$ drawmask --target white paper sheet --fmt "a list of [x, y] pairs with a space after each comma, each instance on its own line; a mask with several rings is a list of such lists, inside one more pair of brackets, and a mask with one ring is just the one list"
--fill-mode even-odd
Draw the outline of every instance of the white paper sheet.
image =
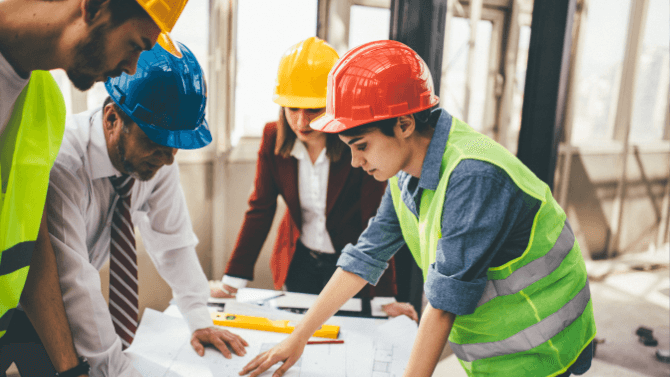
[[[279, 307], [296, 308], [307, 309], [311, 307], [317, 299], [318, 295], [307, 294], [291, 292], [283, 292], [286, 294], [270, 302], [272, 306]], [[355, 311], [360, 312], [362, 309], [362, 304], [360, 299], [352, 298], [345, 303], [339, 310], [348, 311]]]
[[[226, 329], [243, 337], [250, 344], [244, 357], [233, 355], [232, 359], [225, 359], [218, 350], [207, 348], [204, 357], [198, 356], [190, 345], [190, 333], [184, 320], [178, 317], [178, 311], [168, 309], [169, 315], [146, 309], [132, 345], [125, 351], [143, 376], [160, 377], [220, 377], [237, 376], [239, 372], [253, 357], [280, 342], [289, 335], [284, 334], [233, 328]], [[400, 377], [403, 372], [416, 331], [416, 324], [408, 319], [410, 323], [402, 319], [386, 322], [378, 331], [374, 330], [382, 320], [341, 317], [335, 317], [327, 322], [341, 326], [340, 339], [346, 340], [344, 344], [329, 344], [307, 345], [301, 358], [284, 376], [291, 377]], [[302, 316], [265, 307], [238, 303], [228, 303], [226, 311], [248, 315], [260, 315], [274, 319], [286, 319], [298, 321]], [[279, 364], [261, 375], [270, 377]], [[396, 335], [387, 335], [392, 331]]]

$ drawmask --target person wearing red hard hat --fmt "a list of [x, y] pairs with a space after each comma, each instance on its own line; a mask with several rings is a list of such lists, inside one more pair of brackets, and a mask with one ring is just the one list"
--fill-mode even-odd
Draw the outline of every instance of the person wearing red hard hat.
[[[30, 0], [2, 0], [0, 5], [0, 138], [2, 191], [0, 203], [0, 376], [14, 362], [22, 375], [40, 375], [85, 376], [88, 370], [87, 362], [77, 356], [62, 303], [55, 258], [49, 238], [44, 212], [49, 175], [61, 143], [65, 126], [65, 105], [61, 92], [48, 70], [62, 68], [76, 88], [87, 91], [95, 82], [126, 73], [134, 74], [140, 53], [151, 48], [157, 41], [179, 56], [168, 35], [188, 0]], [[37, 363], [26, 354], [40, 348], [41, 356], [50, 359], [52, 363]]]
[[[277, 197], [281, 195], [288, 207], [280, 225], [271, 259], [271, 267], [275, 290], [285, 286], [288, 291], [315, 294], [319, 294], [336, 269], [336, 262], [344, 245], [356, 241], [379, 205], [386, 183], [380, 182], [349, 165], [350, 152], [337, 136], [313, 130], [309, 126], [310, 121], [325, 112], [327, 75], [339, 58], [337, 52], [326, 42], [316, 37], [310, 37], [290, 47], [282, 56], [279, 65], [273, 99], [280, 106], [279, 121], [266, 124], [259, 152], [254, 188], [235, 247], [229, 260], [220, 288], [212, 288], [212, 297], [231, 298], [253, 278], [254, 266], [272, 224], [276, 209]], [[372, 298], [372, 304], [381, 307], [390, 317], [405, 314], [417, 321], [418, 317], [412, 305], [396, 302], [395, 267], [393, 260], [377, 286], [365, 286], [358, 296]]]
[[399, 246], [407, 244], [423, 273], [425, 293], [428, 301], [404, 376], [431, 376], [447, 341], [469, 376], [566, 376], [584, 374], [590, 367], [596, 330], [585, 265], [577, 242], [563, 211], [553, 198], [550, 189], [514, 156], [503, 147], [442, 109], [433, 109], [438, 103], [430, 73], [424, 61], [409, 47], [394, 41], [377, 41], [360, 46], [348, 52], [329, 74], [326, 114], [310, 124], [315, 130], [337, 134], [352, 150], [352, 166], [362, 168], [377, 180], [388, 180], [388, 185], [377, 213], [355, 245], [346, 245], [338, 262], [338, 269], [315, 303], [288, 339], [252, 360], [240, 373], [256, 376], [277, 362], [285, 361], [274, 375], [279, 377], [298, 360], [310, 335], [365, 283], [374, 284]]

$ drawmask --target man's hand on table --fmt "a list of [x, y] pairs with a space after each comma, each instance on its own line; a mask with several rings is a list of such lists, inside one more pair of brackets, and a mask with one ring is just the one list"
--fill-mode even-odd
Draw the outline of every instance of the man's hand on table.
[[212, 326], [210, 327], [199, 329], [194, 332], [191, 339], [191, 344], [198, 355], [203, 356], [205, 352], [204, 345], [211, 345], [215, 347], [228, 359], [232, 358], [232, 355], [228, 347], [229, 345], [238, 356], [244, 356], [246, 353], [245, 347], [249, 345], [244, 339], [237, 335], [226, 330]]
[[408, 303], [403, 303], [396, 302], [381, 306], [382, 310], [391, 317], [396, 317], [401, 315], [405, 315], [413, 320], [418, 322], [418, 315], [416, 311], [412, 305]]

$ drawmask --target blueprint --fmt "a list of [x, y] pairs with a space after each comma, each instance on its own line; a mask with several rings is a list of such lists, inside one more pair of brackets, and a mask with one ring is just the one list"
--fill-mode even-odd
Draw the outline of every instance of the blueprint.
[[[416, 323], [405, 317], [387, 321], [381, 320], [341, 317], [334, 317], [327, 323], [341, 325], [340, 338], [345, 340], [345, 344], [329, 344], [307, 345], [300, 360], [283, 376], [290, 377], [400, 377], [409, 358], [411, 347], [417, 328]], [[241, 357], [233, 355], [232, 359], [227, 359], [215, 348], [206, 348], [205, 356], [199, 357], [190, 345], [190, 332], [185, 321], [180, 317], [146, 309], [132, 345], [125, 351], [141, 374], [146, 377], [222, 377], [237, 376], [244, 366], [258, 354], [269, 349], [286, 338], [287, 334], [232, 328], [227, 329], [244, 338], [249, 344], [246, 355]], [[249, 315], [261, 315], [274, 319], [281, 318], [299, 322], [299, 315], [242, 304], [227, 305], [226, 312]], [[281, 364], [277, 364], [260, 376], [269, 377]]]

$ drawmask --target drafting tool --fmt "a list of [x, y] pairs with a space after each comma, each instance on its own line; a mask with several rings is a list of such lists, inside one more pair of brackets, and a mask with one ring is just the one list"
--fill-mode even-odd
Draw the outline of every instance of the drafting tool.
[[[265, 331], [284, 333], [292, 333], [295, 327], [289, 320], [271, 320], [266, 318], [218, 312], [211, 313], [213, 322], [215, 325]], [[329, 325], [322, 325], [312, 336], [317, 337], [336, 339], [339, 334], [339, 326]]]
[[309, 341], [306, 343], [307, 345], [324, 344], [343, 344], [344, 342], [344, 340], [324, 340], [320, 341]]
[[285, 296], [284, 292], [276, 295], [270, 297], [259, 300], [255, 302], [258, 305], [262, 305], [271, 300], [281, 297]]

